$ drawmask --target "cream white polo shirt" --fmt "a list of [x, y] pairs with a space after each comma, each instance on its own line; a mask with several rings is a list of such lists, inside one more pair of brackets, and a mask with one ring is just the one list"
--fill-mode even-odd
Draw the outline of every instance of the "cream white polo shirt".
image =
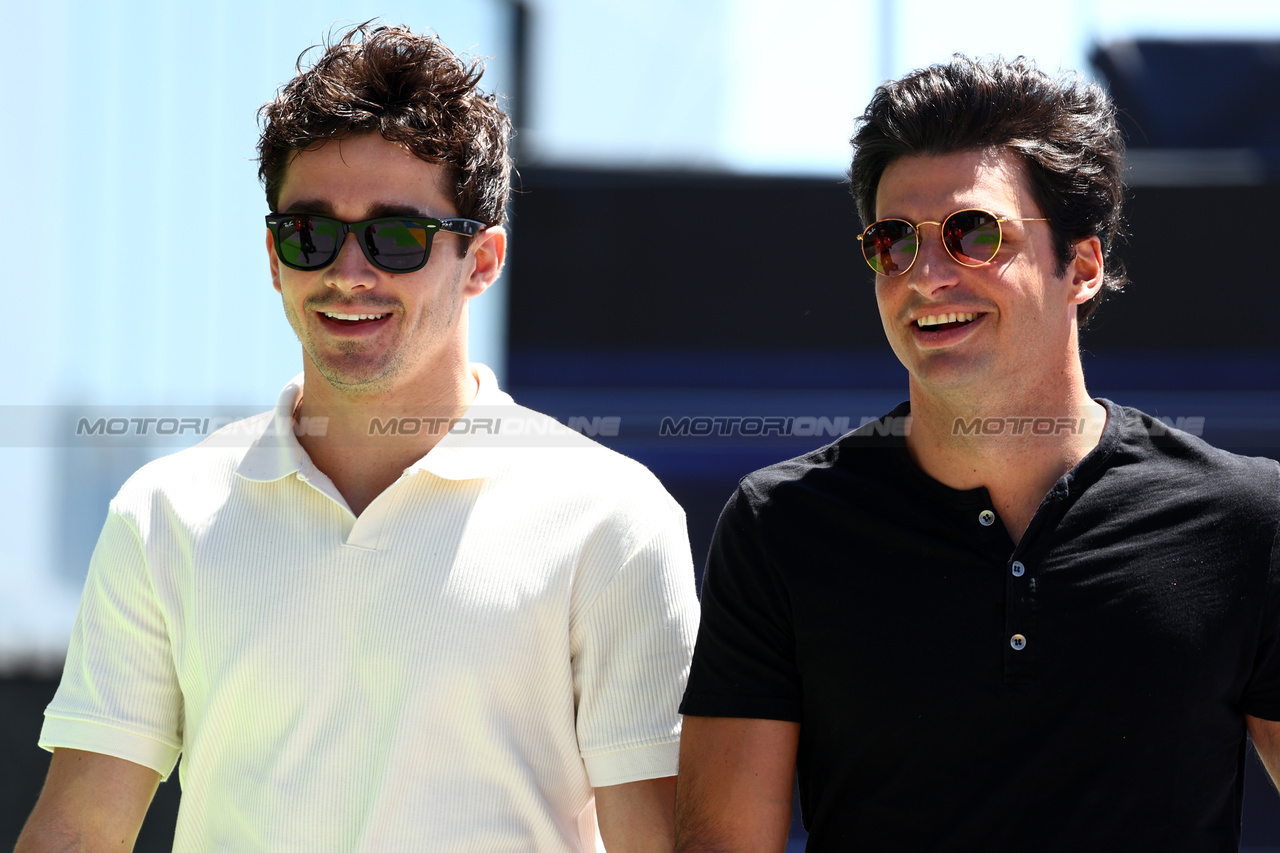
[[480, 391], [466, 418], [356, 518], [294, 438], [292, 412], [301, 393], [301, 377], [285, 388], [276, 410], [227, 427], [192, 448], [146, 465], [116, 496], [93, 556], [61, 686], [47, 711], [40, 746], [77, 748], [121, 757], [169, 775], [180, 754], [183, 795], [175, 843], [176, 851], [578, 851], [596, 847], [592, 787], [676, 774], [680, 719], [677, 713], [698, 619], [684, 513], [646, 468], [511, 402], [486, 367], [476, 366]]

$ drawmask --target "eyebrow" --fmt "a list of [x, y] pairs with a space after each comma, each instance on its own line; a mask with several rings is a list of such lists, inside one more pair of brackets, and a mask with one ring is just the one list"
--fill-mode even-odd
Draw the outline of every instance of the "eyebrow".
[[[442, 217], [436, 217], [419, 209], [412, 205], [401, 203], [377, 202], [367, 208], [360, 220], [398, 216], [420, 218], [450, 218], [447, 214]], [[295, 201], [279, 213], [307, 213], [335, 218], [333, 205], [329, 201], [317, 198], [313, 199], [303, 198]]]

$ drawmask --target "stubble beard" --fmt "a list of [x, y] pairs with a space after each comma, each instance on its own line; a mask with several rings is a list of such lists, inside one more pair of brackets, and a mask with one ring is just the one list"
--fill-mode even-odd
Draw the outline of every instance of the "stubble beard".
[[[390, 390], [409, 366], [420, 363], [426, 352], [443, 340], [458, 321], [462, 306], [457, 296], [461, 280], [460, 273], [442, 289], [443, 304], [438, 300], [425, 302], [415, 317], [415, 328], [407, 329], [402, 303], [390, 298], [360, 301], [359, 313], [391, 313], [390, 322], [400, 322], [400, 336], [387, 350], [371, 353], [362, 360], [361, 353], [369, 346], [361, 341], [339, 340], [323, 352], [290, 303], [284, 300], [286, 317], [302, 346], [305, 356], [328, 383], [345, 395], [357, 397], [378, 396]], [[304, 311], [331, 310], [343, 307], [338, 299], [310, 299], [303, 302]], [[446, 317], [437, 309], [446, 305], [449, 309]]]

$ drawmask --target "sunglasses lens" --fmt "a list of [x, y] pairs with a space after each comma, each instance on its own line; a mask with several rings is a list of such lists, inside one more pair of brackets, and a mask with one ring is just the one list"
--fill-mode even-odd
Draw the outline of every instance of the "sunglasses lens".
[[1001, 226], [994, 214], [978, 210], [967, 210], [954, 213], [946, 219], [942, 226], [943, 243], [956, 262], [970, 266], [979, 266], [990, 262], [995, 258], [1001, 243]]
[[304, 216], [295, 216], [280, 220], [277, 237], [279, 255], [286, 264], [302, 269], [317, 269], [327, 265], [334, 259], [342, 235], [341, 228], [334, 222], [326, 219]]
[[402, 271], [416, 269], [424, 264], [429, 253], [434, 229], [419, 220], [383, 219], [369, 223], [364, 231], [362, 239], [369, 253], [378, 265], [389, 271]]
[[871, 225], [863, 234], [862, 247], [865, 258], [876, 273], [887, 276], [901, 275], [910, 267], [916, 255], [918, 247], [917, 230], [907, 222], [900, 220], [882, 220]]

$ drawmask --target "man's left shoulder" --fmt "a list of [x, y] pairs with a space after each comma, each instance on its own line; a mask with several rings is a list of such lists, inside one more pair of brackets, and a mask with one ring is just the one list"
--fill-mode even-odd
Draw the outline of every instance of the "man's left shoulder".
[[1168, 485], [1184, 485], [1202, 493], [1206, 491], [1219, 493], [1236, 501], [1258, 502], [1271, 506], [1280, 503], [1280, 463], [1271, 458], [1240, 455], [1214, 446], [1203, 438], [1204, 419], [1158, 417], [1130, 407], [1117, 407], [1124, 415], [1122, 438], [1126, 456], [1151, 466]]
[[[502, 430], [507, 439], [527, 439], [504, 471], [507, 477], [519, 479], [532, 479], [541, 483], [541, 492], [545, 499], [579, 500], [585, 498], [634, 506], [650, 506], [666, 511], [683, 511], [654, 474], [642, 463], [604, 445], [578, 430], [549, 416], [516, 404], [503, 419]], [[519, 424], [517, 435], [507, 432], [512, 424]]]

